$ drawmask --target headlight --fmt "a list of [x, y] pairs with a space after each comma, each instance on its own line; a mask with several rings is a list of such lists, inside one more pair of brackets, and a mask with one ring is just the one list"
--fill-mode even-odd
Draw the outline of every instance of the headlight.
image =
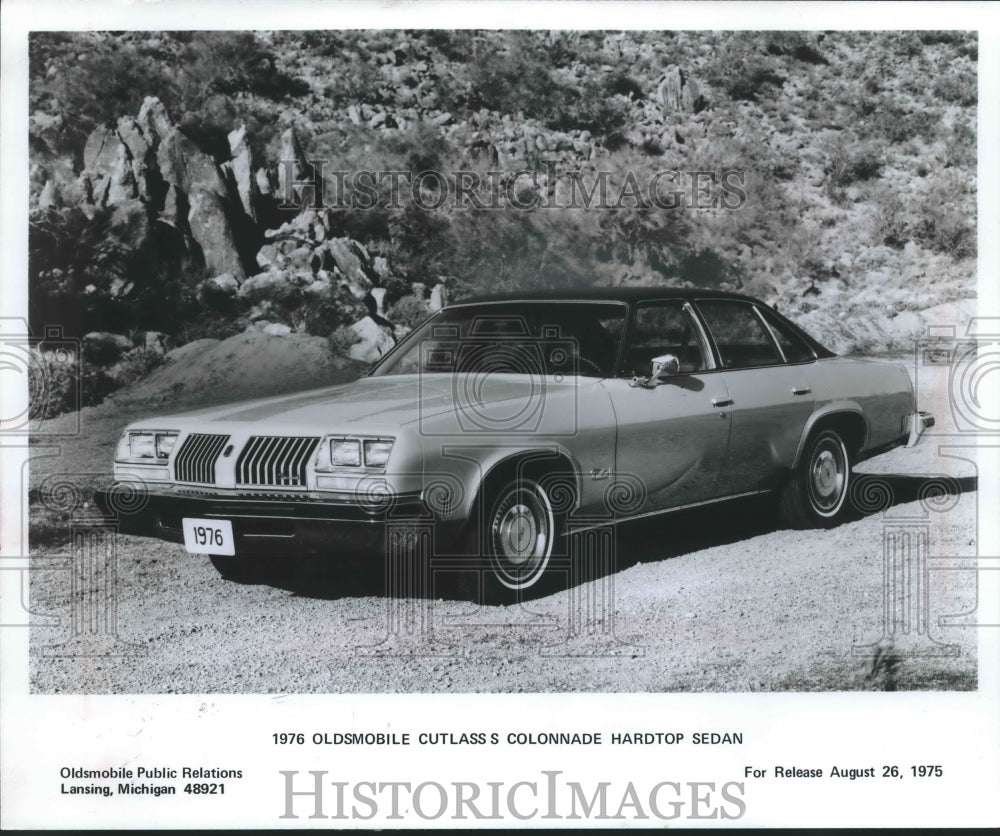
[[393, 440], [365, 440], [363, 445], [364, 447], [364, 458], [366, 467], [373, 467], [384, 468], [387, 464], [393, 445]]
[[115, 460], [119, 462], [128, 462], [165, 465], [178, 437], [178, 432], [132, 431], [127, 431], [122, 437], [116, 450]]
[[316, 459], [316, 467], [318, 471], [327, 472], [335, 468], [361, 468], [384, 469], [387, 465], [395, 439], [384, 438], [332, 437], [328, 436], [322, 443]]
[[330, 441], [331, 446], [330, 453], [333, 466], [348, 466], [359, 467], [361, 464], [361, 442], [357, 439], [334, 439]]

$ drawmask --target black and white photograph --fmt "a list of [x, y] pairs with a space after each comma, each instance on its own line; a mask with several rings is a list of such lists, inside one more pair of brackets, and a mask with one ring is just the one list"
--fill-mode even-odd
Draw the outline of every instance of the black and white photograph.
[[[127, 827], [173, 804], [166, 826], [461, 826], [470, 822], [619, 826], [890, 823], [865, 811], [897, 796], [914, 824], [997, 824], [987, 797], [949, 818], [951, 799], [995, 785], [998, 587], [995, 511], [998, 392], [996, 31], [968, 4], [950, 17], [931, 3], [916, 24], [878, 4], [879, 25], [820, 6], [749, 4], [735, 17], [655, 3], [485, 3], [357, 4], [340, 14], [333, 3], [247, 4], [217, 2], [203, 25], [186, 4], [40, 18], [25, 2], [5, 6], [3, 125], [4, 203], [2, 481], [4, 694], [4, 797], [12, 826]], [[38, 774], [10, 767], [41, 727]], [[829, 796], [845, 808], [824, 822], [810, 817], [810, 806]], [[46, 815], [8, 799], [25, 781]], [[449, 769], [474, 754], [474, 770]]]

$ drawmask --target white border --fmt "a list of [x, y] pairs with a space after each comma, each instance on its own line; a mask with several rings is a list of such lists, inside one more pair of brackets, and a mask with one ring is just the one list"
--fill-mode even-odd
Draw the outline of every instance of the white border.
[[[951, 773], [937, 785], [913, 783], [894, 793], [880, 783], [772, 782], [753, 785], [746, 816], [735, 825], [894, 826], [996, 825], [1000, 768], [999, 629], [981, 631], [979, 693], [654, 695], [587, 695], [247, 696], [28, 696], [27, 628], [0, 629], [3, 823], [8, 827], [236, 827], [327, 826], [350, 822], [279, 821], [282, 797], [274, 769], [341, 768], [354, 775], [391, 780], [531, 780], [543, 769], [561, 769], [581, 780], [731, 780], [740, 776], [745, 763], [843, 762], [949, 762]], [[834, 29], [963, 28], [979, 30], [979, 315], [1000, 315], [1000, 166], [1000, 28], [988, 4], [736, 3], [485, 2], [381, 3], [175, 1], [147, 3], [6, 0], [2, 7], [2, 108], [0, 223], [0, 316], [26, 316], [27, 98], [26, 33], [29, 29], [99, 29], [224, 28], [283, 29], [410, 27], [749, 29]], [[441, 747], [404, 753], [373, 749], [312, 749], [276, 755], [261, 739], [291, 720], [306, 728], [396, 728], [418, 716], [421, 728], [461, 731], [471, 728], [524, 728], [508, 719], [535, 717], [539, 728], [584, 730], [600, 724], [594, 718], [621, 718], [626, 712], [638, 729], [741, 728], [754, 743], [739, 750], [674, 753], [662, 750], [498, 749], [489, 764], [478, 753]], [[215, 805], [92, 802], [90, 815], [52, 803], [53, 770], [64, 764], [93, 764], [97, 752], [111, 764], [141, 755], [148, 761], [248, 765], [253, 779], [243, 780], [235, 804]], [[3, 508], [0, 536], [5, 555], [24, 553], [17, 506], [23, 450], [0, 450]], [[1000, 458], [994, 449], [980, 459], [980, 555], [1000, 555], [995, 509], [1000, 507]], [[671, 824], [718, 826], [727, 822], [679, 820]], [[461, 826], [469, 823], [440, 820], [436, 825]], [[4, 403], [22, 394], [4, 392]], [[529, 826], [560, 823], [534, 820]]]

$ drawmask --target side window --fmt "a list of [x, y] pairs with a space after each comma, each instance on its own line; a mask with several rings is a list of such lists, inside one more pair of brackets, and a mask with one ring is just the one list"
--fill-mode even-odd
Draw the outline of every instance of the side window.
[[791, 329], [769, 309], [761, 306], [758, 310], [767, 322], [775, 336], [788, 363], [800, 363], [814, 360], [815, 356], [806, 343]]
[[651, 359], [666, 354], [673, 354], [679, 359], [681, 373], [688, 373], [709, 369], [708, 359], [710, 355], [701, 338], [700, 332], [681, 301], [641, 303], [636, 312], [635, 327], [626, 357], [624, 373], [628, 376], [649, 374]]
[[755, 314], [751, 305], [747, 302], [724, 300], [700, 300], [697, 304], [717, 345], [724, 368], [734, 369], [781, 364], [783, 362], [776, 345], [764, 325]]

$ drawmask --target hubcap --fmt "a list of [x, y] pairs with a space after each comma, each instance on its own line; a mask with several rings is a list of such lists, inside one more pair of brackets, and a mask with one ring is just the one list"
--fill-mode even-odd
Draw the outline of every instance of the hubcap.
[[497, 535], [501, 549], [506, 559], [518, 566], [529, 558], [534, 550], [538, 534], [538, 526], [529, 508], [523, 504], [517, 504], [508, 509], [499, 523]]
[[490, 527], [491, 555], [494, 571], [501, 583], [512, 589], [525, 588], [533, 584], [545, 570], [552, 550], [553, 515], [546, 493], [537, 485], [530, 482], [510, 485], [495, 506]]
[[809, 492], [814, 507], [821, 513], [829, 513], [837, 510], [845, 493], [847, 468], [845, 455], [841, 442], [834, 436], [826, 436], [818, 442], [812, 456], [809, 474]]

